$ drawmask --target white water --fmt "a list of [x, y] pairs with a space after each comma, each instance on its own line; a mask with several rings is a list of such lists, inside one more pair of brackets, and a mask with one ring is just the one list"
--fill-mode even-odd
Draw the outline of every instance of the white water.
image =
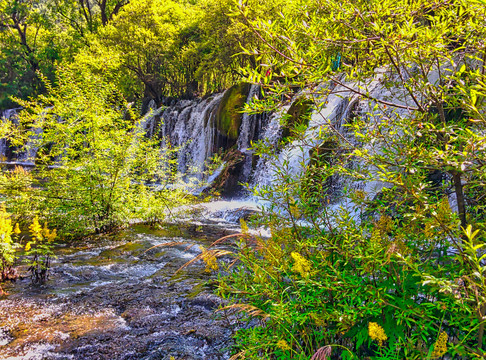
[[167, 108], [162, 114], [163, 122], [161, 130], [162, 137], [166, 139], [165, 145], [170, 145], [171, 147], [180, 148], [178, 152], [178, 168], [179, 172], [187, 175], [194, 175], [197, 179], [202, 180], [206, 162], [210, 159], [214, 152], [213, 147], [215, 133], [213, 124], [214, 120], [215, 112], [223, 96], [223, 93], [212, 96], [204, 100], [198, 100], [192, 101], [186, 100], [182, 100]]
[[[36, 156], [38, 149], [35, 144], [37, 139], [42, 135], [42, 129], [38, 128], [34, 128], [34, 135], [30, 139], [25, 146], [26, 151], [20, 152], [16, 154], [12, 154], [12, 150], [18, 151], [15, 149], [9, 149], [9, 147], [6, 138], [0, 139], [0, 156], [6, 163], [11, 165], [30, 166], [34, 166], [34, 160]], [[21, 108], [14, 108], [0, 111], [0, 118], [3, 123], [7, 121], [16, 124], [18, 123], [18, 114]], [[6, 162], [13, 155], [14, 160]]]
[[[344, 141], [355, 142], [353, 136], [348, 133], [344, 126], [348, 120], [349, 114], [352, 108], [358, 106], [362, 117], [372, 112], [367, 101], [359, 100], [352, 92], [338, 86], [330, 96], [317, 95], [317, 102], [325, 105], [319, 110], [313, 113], [307, 130], [303, 139], [295, 140], [278, 151], [278, 143], [282, 135], [281, 116], [288, 111], [290, 104], [281, 107], [280, 111], [269, 116], [243, 115], [236, 146], [237, 150], [245, 156], [238, 179], [242, 183], [249, 182], [251, 188], [271, 187], [279, 181], [279, 173], [283, 171], [297, 179], [303, 174], [310, 159], [310, 154], [322, 141], [322, 134], [336, 132]], [[218, 135], [214, 120], [225, 93], [218, 93], [204, 99], [174, 101], [167, 108], [158, 108], [153, 100], [149, 105], [149, 113], [141, 120], [140, 128], [149, 136], [158, 136], [162, 139], [161, 147], [177, 148], [178, 171], [188, 185], [193, 187], [194, 193], [199, 194], [211, 184], [224, 171], [226, 164], [222, 164], [211, 172], [206, 171], [215, 154], [227, 150], [218, 148]], [[386, 184], [379, 181], [357, 182], [350, 183], [337, 179], [337, 187], [349, 187], [363, 190], [371, 197], [377, 194]], [[275, 154], [262, 155], [255, 164], [252, 142], [258, 139], [275, 149]], [[368, 85], [371, 96], [378, 98], [389, 98], [395, 96], [388, 90], [384, 89], [377, 78]], [[17, 160], [24, 163], [35, 157], [36, 148], [32, 148], [28, 153], [20, 154]], [[258, 96], [260, 91], [258, 86], [252, 85], [247, 97], [247, 103]], [[3, 118], [13, 122], [17, 109], [3, 111]], [[7, 154], [7, 143], [4, 138], [0, 142], [0, 155]], [[238, 206], [244, 207], [248, 205], [244, 198]], [[295, 97], [310, 96], [301, 92]], [[373, 144], [366, 144], [367, 149], [373, 149]], [[224, 219], [226, 215], [219, 217]]]
[[[16, 120], [17, 113], [19, 109], [15, 108], [16, 109], [9, 109], [2, 111], [0, 111], [0, 120], [3, 122], [15, 122]], [[0, 156], [3, 162], [7, 159], [7, 154], [8, 146], [7, 141], [5, 138], [1, 138], [3, 139], [0, 139]]]

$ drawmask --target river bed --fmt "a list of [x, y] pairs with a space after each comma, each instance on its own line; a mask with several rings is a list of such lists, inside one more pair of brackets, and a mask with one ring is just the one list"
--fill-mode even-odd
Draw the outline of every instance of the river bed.
[[[207, 246], [217, 238], [236, 232], [238, 227], [213, 224], [183, 225], [178, 224], [158, 230], [139, 225], [114, 235], [96, 237], [69, 245], [59, 246], [56, 250], [57, 257], [53, 262], [49, 282], [43, 286], [34, 286], [27, 277], [4, 287], [10, 295], [0, 298], [0, 359], [14, 360], [83, 359], [89, 360], [192, 359], [228, 359], [235, 319], [215, 310], [224, 302], [214, 294], [209, 281], [212, 276], [205, 271], [205, 265], [199, 261], [185, 268], [174, 277], [178, 269], [201, 252], [199, 245]], [[172, 242], [184, 242], [175, 246], [162, 246]], [[21, 267], [20, 272], [25, 274], [26, 268]]]

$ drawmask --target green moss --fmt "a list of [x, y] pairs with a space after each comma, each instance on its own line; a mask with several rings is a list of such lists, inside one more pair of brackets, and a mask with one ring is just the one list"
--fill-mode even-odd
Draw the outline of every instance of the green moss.
[[250, 88], [250, 84], [246, 83], [242, 83], [233, 86], [226, 91], [218, 109], [216, 117], [216, 126], [218, 131], [223, 135], [229, 139], [234, 140], [238, 139], [238, 132], [241, 124], [242, 116], [241, 110], [246, 101]]
[[337, 140], [331, 139], [327, 139], [327, 140], [316, 146], [310, 151], [310, 161], [309, 165], [318, 167], [325, 165], [332, 165], [334, 161], [338, 156], [337, 151], [339, 144]]
[[290, 139], [294, 130], [303, 125], [308, 127], [312, 110], [313, 101], [305, 98], [300, 98], [293, 102], [287, 112], [285, 119], [285, 124], [283, 129], [282, 138], [283, 140]]

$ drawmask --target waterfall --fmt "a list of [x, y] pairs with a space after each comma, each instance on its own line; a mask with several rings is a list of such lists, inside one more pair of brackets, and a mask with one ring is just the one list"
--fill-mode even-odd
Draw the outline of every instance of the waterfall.
[[[215, 121], [219, 107], [224, 96], [224, 92], [215, 94], [204, 99], [174, 101], [161, 113], [162, 121], [160, 132], [164, 144], [178, 149], [178, 171], [188, 179], [194, 177], [199, 180], [213, 181], [222, 171], [221, 165], [213, 174], [205, 176], [204, 172], [212, 158], [215, 154], [229, 149], [217, 147], [223, 141], [219, 141]], [[243, 114], [236, 144], [236, 149], [244, 155], [242, 170], [238, 180], [246, 183], [251, 176], [253, 155], [251, 148], [252, 141], [258, 140], [261, 133], [261, 127], [266, 118], [266, 115], [255, 115]], [[260, 86], [252, 85], [246, 99], [246, 103], [258, 95]]]
[[[3, 123], [8, 121], [12, 121], [11, 119], [16, 112], [15, 109], [7, 109], [9, 110], [0, 111], [0, 119]], [[8, 148], [7, 139], [3, 138], [1, 139], [0, 140], [0, 158], [4, 161], [3, 159], [7, 159], [7, 152]]]
[[[254, 136], [257, 125], [256, 123], [257, 117], [246, 113], [242, 117], [242, 123], [240, 127], [238, 140], [237, 141], [237, 145], [239, 150], [244, 153], [248, 151], [251, 146], [251, 142]], [[257, 94], [258, 95], [260, 88], [258, 85], [252, 85], [250, 89], [249, 94], [246, 100], [246, 103], [250, 103], [254, 98], [258, 98]]]
[[[251, 187], [270, 186], [275, 180], [276, 169], [287, 167], [288, 171], [296, 176], [304, 171], [304, 167], [309, 160], [309, 154], [312, 149], [319, 144], [319, 131], [331, 123], [341, 129], [350, 107], [350, 96], [332, 95], [327, 98], [327, 104], [320, 112], [316, 112], [312, 115], [306, 135], [307, 143], [302, 143], [298, 140], [293, 141], [281, 149], [277, 147], [282, 135], [282, 128], [281, 120], [282, 114], [289, 110], [290, 104], [281, 107], [280, 111], [270, 114], [243, 114], [236, 144], [236, 149], [245, 157], [237, 180], [241, 183], [249, 183]], [[158, 113], [161, 117], [161, 123], [159, 133], [162, 139], [162, 145], [169, 145], [174, 148], [178, 148], [177, 156], [179, 173], [184, 174], [188, 181], [191, 177], [201, 180], [213, 181], [223, 172], [224, 164], [211, 174], [203, 174], [215, 153], [227, 150], [218, 148], [218, 137], [215, 121], [217, 111], [225, 93], [218, 93], [204, 99], [172, 101], [163, 111], [155, 109], [154, 104], [150, 104], [151, 114]], [[255, 162], [254, 152], [252, 148], [252, 143], [260, 139], [267, 145], [273, 147], [278, 154], [277, 161], [270, 155], [261, 157]], [[156, 133], [156, 116], [152, 116], [144, 121], [144, 129], [150, 137]], [[246, 99], [247, 103], [258, 97], [260, 90], [259, 86], [252, 84]]]
[[[354, 115], [366, 119], [374, 113], [373, 104], [369, 100], [361, 98], [348, 89], [356, 84], [349, 83], [344, 87], [336, 86], [329, 95], [316, 95], [320, 93], [324, 94], [328, 91], [314, 90], [314, 94], [306, 96], [312, 97], [317, 104], [319, 109], [312, 112], [309, 123], [302, 137], [292, 140], [283, 146], [279, 143], [283, 135], [282, 117], [289, 112], [291, 105], [282, 106], [279, 110], [271, 115], [269, 121], [261, 130], [260, 137], [267, 147], [274, 149], [274, 153], [264, 155], [259, 158], [251, 176], [250, 186], [258, 191], [267, 190], [282, 182], [281, 173], [291, 176], [296, 181], [306, 173], [313, 153], [323, 142], [323, 134], [334, 134], [338, 142], [346, 143], [351, 146], [366, 149], [371, 152], [378, 153], [382, 151], [383, 144], [362, 144], [354, 136], [354, 132], [345, 127]], [[340, 175], [333, 175], [328, 190], [329, 209], [338, 211], [340, 207], [345, 207], [353, 214], [358, 222], [358, 208], [348, 199], [343, 201], [341, 195], [343, 190], [361, 190], [370, 200], [391, 184], [379, 180], [378, 170], [369, 165], [363, 164], [356, 160], [351, 160], [346, 166], [355, 169], [363, 168], [364, 172], [368, 173], [372, 179], [360, 180], [346, 178]], [[398, 103], [405, 103], [407, 99], [383, 88], [378, 77], [367, 84], [371, 97], [379, 99], [393, 99]], [[306, 89], [295, 95], [294, 103], [301, 97], [305, 97]], [[395, 115], [399, 115], [402, 110], [395, 110]], [[325, 89], [323, 84], [320, 89]]]
[[[31, 161], [35, 156], [38, 150], [32, 146], [28, 147], [33, 144], [30, 142], [26, 145], [27, 151], [20, 152], [17, 147], [13, 147], [7, 139], [3, 138], [0, 141], [0, 157], [3, 161], [8, 162], [12, 162], [17, 163], [23, 165], [32, 165]], [[11, 108], [13, 109], [0, 110], [0, 118], [2, 122], [9, 122], [14, 124], [18, 124], [18, 114], [21, 108]], [[39, 134], [36, 129], [36, 136]]]
[[[271, 184], [274, 173], [274, 168], [271, 163], [271, 154], [260, 157], [258, 160], [256, 168], [251, 178], [250, 186], [253, 188], [260, 186], [267, 186]], [[268, 146], [270, 146], [276, 149], [282, 133], [281, 116], [282, 111], [288, 109], [288, 106], [281, 108], [281, 111], [270, 115], [270, 119], [266, 125], [262, 130], [261, 140]]]
[[178, 169], [180, 173], [195, 176], [197, 179], [202, 180], [206, 164], [210, 159], [214, 152], [213, 147], [215, 134], [213, 122], [216, 110], [223, 95], [221, 92], [203, 100], [181, 100], [177, 101], [162, 112], [162, 116], [163, 122], [161, 130], [161, 135], [165, 140], [164, 145], [168, 141], [171, 147], [175, 147], [180, 148], [178, 152]]
[[[238, 150], [245, 156], [244, 162], [239, 179], [240, 183], [247, 183], [250, 179], [252, 174], [254, 153], [252, 149], [252, 142], [256, 140], [261, 140], [262, 130], [262, 126], [266, 125], [267, 114], [252, 114], [244, 113], [242, 117], [242, 121], [239, 132], [237, 143]], [[252, 85], [245, 103], [249, 104], [253, 99], [257, 99], [261, 88], [257, 85]]]
[[24, 165], [35, 166], [35, 160], [38, 150], [38, 146], [35, 145], [36, 141], [41, 137], [43, 132], [42, 128], [36, 127], [34, 129], [34, 134], [30, 136], [25, 146], [26, 150], [18, 154], [17, 158], [20, 164]]
[[[215, 181], [221, 176], [228, 176], [227, 167], [234, 166], [230, 186], [235, 186], [239, 183], [248, 183], [253, 189], [275, 184], [277, 171], [283, 170], [297, 178], [305, 172], [313, 150], [320, 145], [322, 132], [336, 131], [349, 141], [355, 141], [344, 127], [353, 108], [361, 108], [361, 116], [371, 111], [367, 100], [359, 100], [351, 91], [337, 87], [331, 95], [319, 95], [319, 89], [312, 94], [307, 90], [299, 91], [290, 103], [282, 105], [278, 111], [270, 114], [242, 114], [237, 136], [228, 141], [227, 134], [222, 134], [216, 122], [227, 92], [216, 93], [202, 99], [186, 100], [167, 100], [168, 105], [158, 108], [154, 100], [147, 104], [147, 112], [140, 122], [139, 129], [145, 132], [146, 136], [160, 138], [162, 148], [168, 147], [176, 150], [178, 172], [186, 183], [205, 181], [209, 183]], [[309, 123], [303, 139], [290, 139], [286, 145], [279, 144], [285, 130], [280, 120], [298, 99], [312, 96], [322, 107], [311, 114]], [[384, 185], [378, 181], [348, 184], [342, 179], [336, 178], [334, 184], [336, 190], [347, 186], [361, 189], [370, 194], [379, 192]], [[267, 146], [274, 149], [274, 154], [267, 154], [256, 157], [252, 146], [255, 141], [262, 141]], [[393, 96], [383, 89], [377, 80], [369, 84], [374, 97], [380, 98]], [[261, 95], [259, 85], [252, 85], [245, 90], [246, 104]], [[36, 149], [32, 147], [26, 152], [17, 154], [16, 160], [24, 163], [35, 159]], [[0, 155], [12, 159], [12, 150], [5, 139], [0, 139]], [[3, 121], [14, 121], [19, 109], [9, 109], [0, 113]], [[209, 166], [216, 153], [223, 159], [226, 153], [230, 155], [216, 166]], [[208, 185], [203, 183], [196, 186], [198, 192], [205, 190]], [[40, 130], [32, 136], [32, 142], [41, 135]], [[322, 85], [320, 89], [325, 90], [328, 85]]]

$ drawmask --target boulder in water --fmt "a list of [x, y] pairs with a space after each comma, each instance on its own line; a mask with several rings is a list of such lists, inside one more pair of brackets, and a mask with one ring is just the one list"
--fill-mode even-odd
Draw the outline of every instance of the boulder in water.
[[223, 161], [226, 165], [219, 175], [214, 181], [212, 185], [208, 190], [217, 192], [224, 196], [229, 196], [236, 195], [243, 187], [239, 184], [239, 180], [242, 169], [245, 162], [246, 156], [252, 156], [250, 155], [246, 155], [240, 151], [236, 149], [231, 149], [223, 156]]

